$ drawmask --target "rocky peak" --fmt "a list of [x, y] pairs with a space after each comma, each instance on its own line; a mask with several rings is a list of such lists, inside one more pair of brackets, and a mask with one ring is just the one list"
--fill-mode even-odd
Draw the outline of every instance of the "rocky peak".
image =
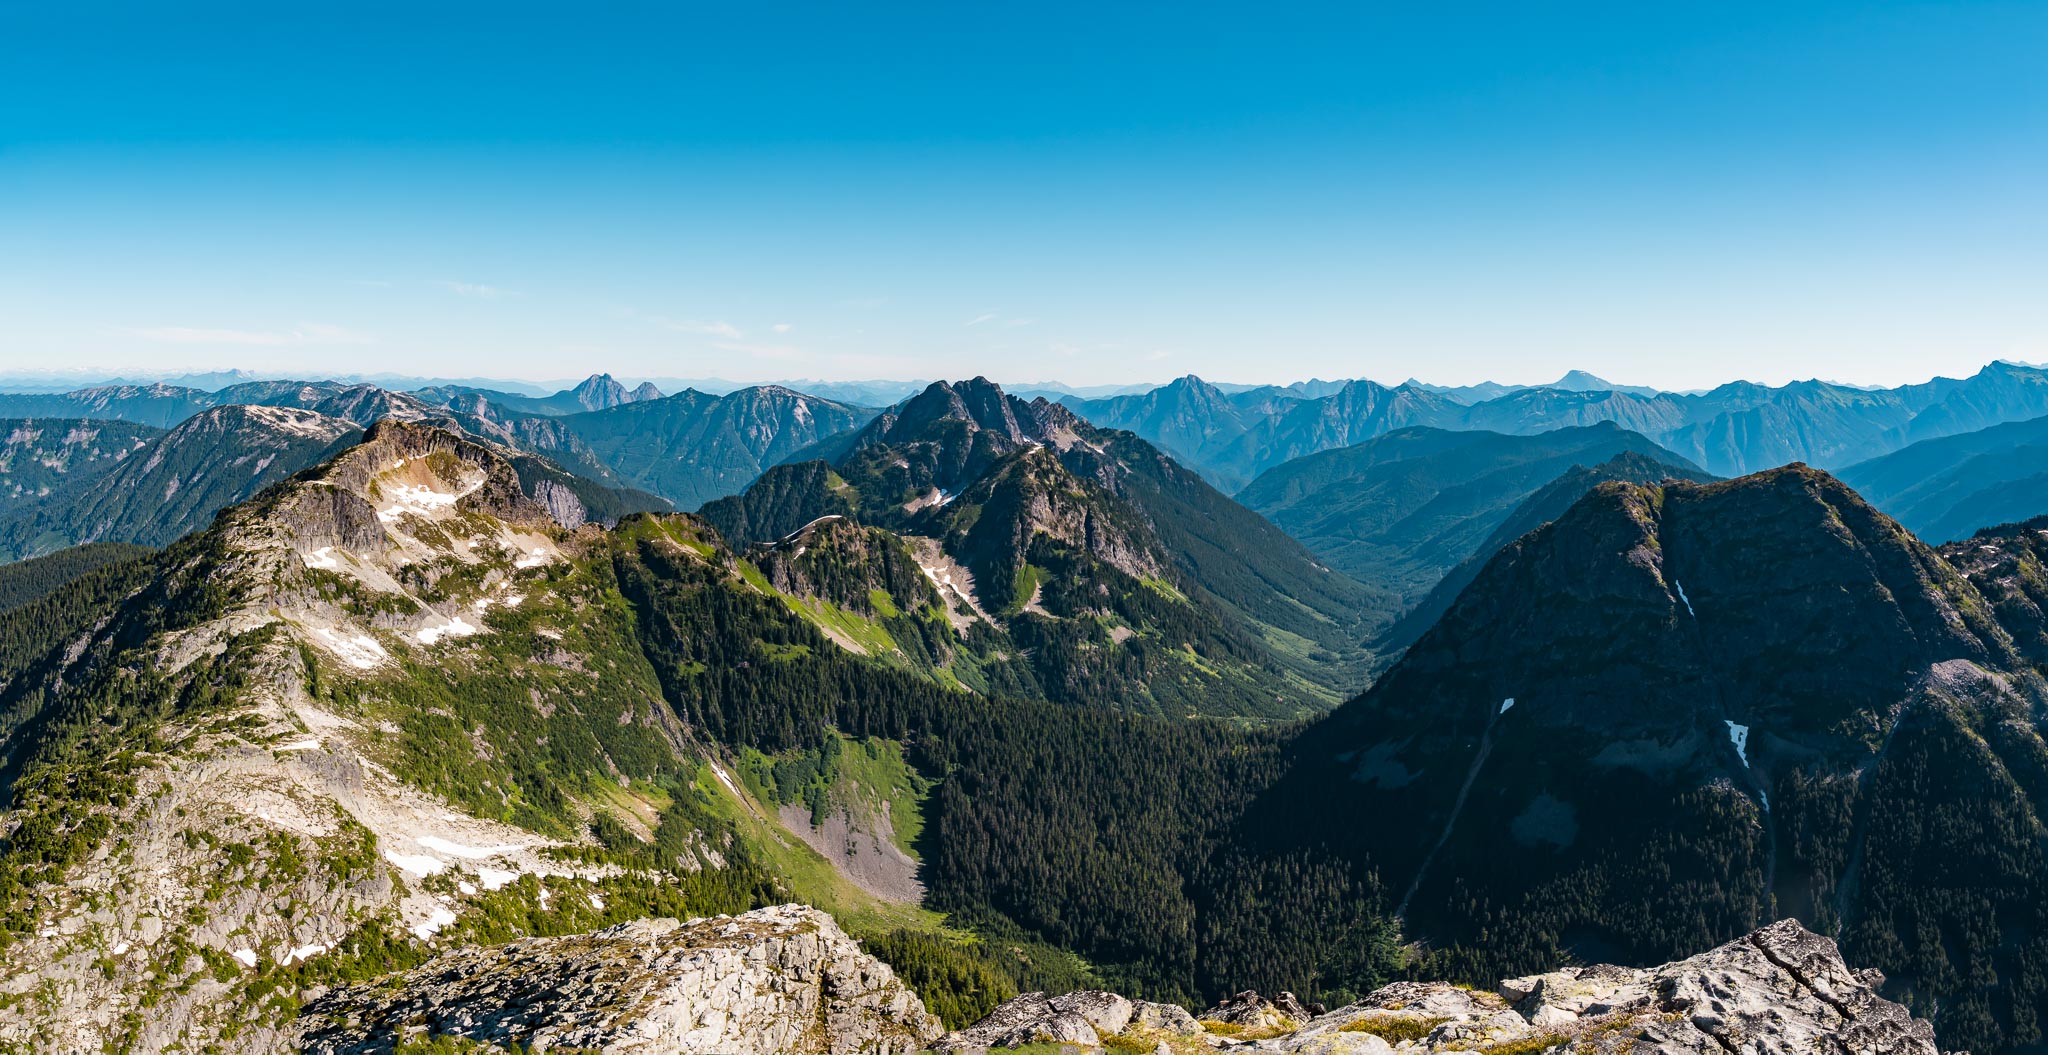
[[608, 373], [599, 373], [590, 376], [569, 391], [570, 398], [578, 405], [587, 410], [602, 410], [634, 401], [632, 395]]
[[1932, 1027], [1874, 991], [1883, 976], [1849, 970], [1833, 943], [1788, 918], [1697, 956], [1647, 969], [1596, 965], [1507, 980], [1493, 993], [1439, 983], [1397, 982], [1333, 1012], [1302, 1004], [1285, 993], [1270, 1001], [1250, 992], [1238, 994], [1192, 1020], [1184, 1011], [1092, 991], [1056, 997], [1027, 993], [997, 1008], [985, 1021], [942, 1038], [938, 1051], [976, 1055], [1048, 1040], [1096, 1051], [1156, 1051], [1167, 1055], [1216, 1049], [1311, 1055], [1374, 1055], [1463, 1051], [1539, 1051], [1609, 1055], [1645, 1050], [1671, 1055], [1725, 1055], [1729, 1052], [1852, 1052], [1891, 1055], [1938, 1055]]
[[451, 952], [397, 977], [327, 994], [307, 1006], [299, 1022], [302, 1049], [312, 1055], [390, 1051], [394, 1043], [454, 1038], [508, 1048], [727, 1053], [731, 1055], [911, 1055], [941, 1034], [940, 1024], [888, 966], [869, 956], [825, 913], [802, 905], [785, 905], [732, 916], [693, 920], [645, 919], [574, 937], [528, 939], [493, 948], [469, 948]]
[[625, 402], [641, 402], [663, 398], [663, 394], [660, 389], [651, 382], [644, 382], [627, 393]]

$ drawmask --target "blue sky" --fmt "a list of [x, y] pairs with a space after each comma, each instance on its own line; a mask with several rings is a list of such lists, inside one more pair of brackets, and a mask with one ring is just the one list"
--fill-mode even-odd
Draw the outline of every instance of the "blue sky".
[[867, 378], [971, 375], [1090, 384], [1198, 374], [1225, 381], [1315, 377], [1536, 381], [1579, 367], [1622, 381], [1692, 388], [1736, 377], [1894, 383], [1969, 372], [1992, 358], [2048, 358], [2048, 4], [1954, 3], [1227, 5], [462, 5], [110, 4], [0, 4], [0, 370], [240, 368], [559, 378], [584, 375]]

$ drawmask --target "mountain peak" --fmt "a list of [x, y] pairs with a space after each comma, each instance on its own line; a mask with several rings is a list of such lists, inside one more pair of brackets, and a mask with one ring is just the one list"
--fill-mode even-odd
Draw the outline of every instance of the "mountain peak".
[[627, 390], [607, 372], [592, 375], [566, 393], [574, 403], [586, 410], [602, 410], [633, 401]]

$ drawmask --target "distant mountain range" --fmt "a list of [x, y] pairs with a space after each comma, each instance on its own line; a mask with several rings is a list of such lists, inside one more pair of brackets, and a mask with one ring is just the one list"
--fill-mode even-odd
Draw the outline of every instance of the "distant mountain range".
[[[1366, 521], [1342, 522], [1375, 497], [1338, 494], [1362, 483], [1338, 473], [1321, 496], [1274, 497], [1334, 464], [1313, 459], [1411, 429], [1532, 437], [1607, 423], [1643, 437], [1631, 450], [1689, 474], [1730, 475], [1796, 461], [1837, 469], [1877, 505], [1937, 542], [2048, 510], [2048, 482], [2034, 418], [2048, 417], [2048, 371], [1997, 362], [1969, 378], [1879, 390], [1809, 381], [1775, 388], [1736, 382], [1702, 393], [1673, 394], [1620, 386], [1577, 370], [1543, 386], [1484, 385], [1453, 389], [1411, 381], [1391, 388], [1367, 381], [1312, 381], [1283, 386], [1213, 385], [1191, 376], [1148, 390], [1094, 399], [1049, 382], [1032, 388], [1101, 427], [1133, 431], [1228, 493], [1268, 480], [1242, 497], [1340, 569], [1417, 602], [1438, 578], [1472, 553], [1354, 562], [1335, 546], [1340, 538], [1362, 542]], [[295, 408], [364, 427], [383, 418], [440, 423], [551, 463], [520, 462], [533, 475], [557, 470], [588, 516], [609, 520], [637, 508], [692, 508], [736, 493], [784, 460], [818, 456], [835, 436], [848, 437], [892, 404], [846, 402], [781, 386], [755, 386], [712, 395], [690, 388], [669, 396], [651, 382], [630, 387], [603, 373], [545, 396], [455, 383], [402, 392], [363, 383], [252, 380], [230, 371], [233, 383], [212, 391], [167, 384], [101, 386], [71, 391], [0, 394], [0, 414], [35, 423], [36, 443], [0, 448], [0, 516], [46, 497], [68, 478], [98, 475], [94, 465], [205, 412], [237, 404]], [[1619, 450], [1529, 470], [1516, 486], [1492, 496], [1489, 516], [1499, 517], [1532, 494], [1542, 471], [1595, 468]], [[82, 522], [44, 516], [54, 533], [11, 536], [18, 554], [97, 534]], [[65, 444], [54, 421], [96, 420], [92, 443]], [[181, 526], [217, 507], [210, 497], [162, 523]], [[1476, 547], [1496, 523], [1483, 517], [1460, 528]], [[903, 384], [876, 381], [862, 395], [890, 395]], [[1485, 491], [1483, 481], [1444, 482]]]
[[1967, 538], [1981, 528], [2026, 520], [2048, 512], [2048, 416], [1998, 425], [1968, 433], [1923, 441], [1840, 471], [1842, 479], [1921, 538], [1937, 543]]
[[1406, 427], [1355, 445], [1296, 458], [1260, 475], [1236, 498], [1281, 527], [1333, 567], [1358, 580], [1391, 588], [1410, 605], [1428, 592], [1453, 568], [1470, 558], [1525, 500], [1575, 468], [1585, 470], [1629, 454], [1657, 467], [1658, 478], [1703, 479], [1707, 476], [1695, 465], [1638, 434], [1607, 422], [1522, 436], [1483, 431], [1453, 431], [1423, 426]]
[[1358, 443], [1407, 426], [1488, 430], [1519, 435], [1610, 420], [1719, 475], [1735, 475], [1796, 462], [1836, 469], [1897, 450], [1912, 443], [2048, 414], [2048, 370], [1999, 362], [1964, 380], [1944, 379], [1889, 389], [1866, 389], [1812, 380], [1773, 388], [1739, 381], [1701, 393], [1663, 393], [1612, 386], [1586, 375], [1568, 375], [1556, 385], [1510, 391], [1499, 385], [1449, 391], [1412, 382], [1392, 387], [1356, 380], [1329, 394], [1302, 400], [1273, 387], [1229, 392], [1190, 376], [1146, 393], [1093, 400], [1062, 400], [1083, 417], [1103, 427], [1128, 429], [1157, 443], [1226, 490], [1237, 490], [1259, 474], [1295, 457]]

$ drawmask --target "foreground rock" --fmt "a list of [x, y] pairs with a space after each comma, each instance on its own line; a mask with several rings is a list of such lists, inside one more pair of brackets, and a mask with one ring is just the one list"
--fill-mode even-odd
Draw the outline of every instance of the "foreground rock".
[[1494, 1051], [1661, 1055], [1828, 1053], [1832, 1055], [1938, 1055], [1931, 1026], [1873, 991], [1881, 976], [1850, 971], [1831, 942], [1787, 919], [1698, 956], [1655, 968], [1583, 967], [1505, 981], [1499, 993], [1478, 992], [1440, 983], [1401, 982], [1381, 988], [1362, 1001], [1315, 1017], [1288, 993], [1269, 1000], [1241, 992], [1193, 1021], [1142, 1020], [1136, 1008], [1159, 1008], [1105, 993], [1076, 993], [1061, 998], [1029, 993], [1003, 1005], [980, 1024], [945, 1036], [938, 1050], [969, 1055], [1035, 1042], [1058, 1042], [1100, 1052], [1112, 1037], [1118, 1049], [1178, 1053], [1219, 1049], [1311, 1055], [1382, 1055], [1389, 1052]]
[[649, 1055], [713, 1052], [729, 1055], [905, 1055], [939, 1036], [942, 1026], [884, 964], [863, 953], [828, 915], [807, 907], [791, 905], [684, 923], [671, 919], [641, 920], [574, 937], [523, 940], [499, 947], [451, 952], [393, 979], [332, 993], [306, 1007], [299, 1024], [303, 1050], [321, 1055], [390, 1052], [399, 1041], [445, 1036], [536, 1050], [561, 1047]]

